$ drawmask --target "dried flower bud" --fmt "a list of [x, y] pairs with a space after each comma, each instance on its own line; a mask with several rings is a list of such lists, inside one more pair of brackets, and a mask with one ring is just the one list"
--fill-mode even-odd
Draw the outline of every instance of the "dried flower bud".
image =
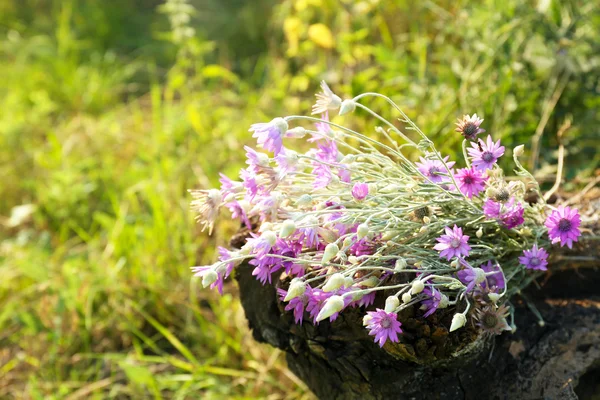
[[331, 243], [326, 246], [326, 247], [324, 251], [323, 256], [321, 261], [323, 264], [329, 262], [339, 251], [338, 247], [335, 243]]
[[284, 299], [286, 302], [300, 296], [305, 293], [306, 289], [306, 283], [300, 279], [296, 278], [291, 281], [291, 282], [286, 295]]
[[454, 260], [450, 263], [451, 267], [456, 268], [457, 268], [459, 264], [458, 260]]
[[344, 307], [344, 301], [342, 297], [343, 296], [335, 295], [328, 299], [325, 303], [323, 307], [317, 316], [316, 321], [318, 322], [323, 320], [342, 310]]
[[350, 237], [346, 237], [343, 242], [342, 244], [342, 248], [346, 249], [353, 245], [353, 239]]
[[398, 271], [397, 272], [401, 271], [406, 268], [407, 264], [406, 260], [404, 258], [400, 257], [395, 261], [394, 271]]
[[452, 332], [462, 327], [466, 324], [466, 317], [464, 314], [458, 313], [453, 316], [450, 329], [449, 331]]
[[205, 288], [217, 281], [218, 277], [218, 274], [213, 270], [209, 270], [203, 275], [202, 280], [202, 286]]
[[372, 318], [374, 318], [370, 315], [366, 314], [363, 318], [363, 326], [367, 326]]
[[308, 194], [303, 194], [296, 200], [295, 205], [300, 207], [304, 207], [312, 205], [313, 201], [313, 197]]
[[389, 313], [394, 312], [396, 309], [400, 304], [400, 302], [397, 296], [391, 296], [386, 299], [385, 306], [385, 311]]
[[288, 237], [293, 234], [296, 230], [296, 225], [294, 221], [288, 219], [282, 223], [279, 235], [280, 238], [284, 238]]
[[326, 283], [323, 287], [323, 291], [326, 292], [330, 292], [334, 291], [338, 289], [343, 285], [345, 281], [345, 277], [340, 273], [335, 273], [329, 277]]
[[425, 286], [424, 287], [424, 283], [419, 279], [413, 281], [410, 291], [412, 295], [417, 294], [423, 291]]
[[365, 223], [361, 223], [357, 228], [357, 237], [359, 240], [365, 237], [369, 234], [369, 228], [367, 224]]
[[352, 100], [351, 99], [347, 99], [347, 100], [342, 101], [339, 112], [339, 115], [343, 115], [354, 111], [356, 107], [356, 103]]
[[408, 304], [412, 299], [412, 297], [410, 293], [406, 292], [402, 295], [402, 300], [404, 304]]

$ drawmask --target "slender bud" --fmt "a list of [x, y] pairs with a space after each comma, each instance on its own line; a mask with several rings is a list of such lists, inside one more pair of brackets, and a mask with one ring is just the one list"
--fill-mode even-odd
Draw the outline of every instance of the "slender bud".
[[480, 268], [473, 268], [473, 270], [475, 273], [475, 283], [477, 284], [482, 283], [486, 279], [484, 270]]
[[483, 231], [481, 227], [476, 231], [476, 234], [477, 238], [481, 238], [483, 235]]
[[339, 112], [339, 115], [343, 115], [354, 111], [356, 107], [356, 103], [352, 100], [351, 99], [347, 99], [342, 101]]
[[423, 291], [424, 289], [424, 284], [421, 280], [417, 279], [412, 284], [411, 289], [410, 291], [412, 295], [417, 294]]
[[359, 240], [365, 237], [369, 234], [369, 228], [367, 224], [365, 223], [361, 223], [357, 228], [357, 237]]
[[329, 277], [326, 283], [323, 288], [324, 293], [325, 292], [330, 292], [334, 291], [338, 289], [344, 284], [345, 280], [344, 276], [340, 273], [335, 273]]
[[412, 297], [410, 293], [406, 292], [402, 295], [402, 300], [404, 304], [408, 304], [412, 299]]
[[407, 264], [406, 260], [404, 258], [400, 257], [395, 261], [394, 271], [398, 272], [403, 270], [406, 268]]
[[306, 286], [305, 282], [300, 279], [296, 278], [291, 281], [291, 282], [286, 295], [284, 299], [286, 302], [291, 300], [304, 294], [306, 290]]
[[205, 288], [217, 281], [218, 277], [218, 274], [213, 270], [209, 270], [203, 275], [202, 280], [202, 284], [204, 288]]
[[464, 314], [458, 313], [453, 316], [450, 329], [449, 331], [452, 332], [462, 327], [466, 324], [466, 317]]
[[421, 226], [421, 228], [419, 230], [420, 233], [423, 233], [427, 231], [427, 227], [425, 226]]
[[288, 237], [293, 234], [296, 230], [296, 225], [294, 221], [288, 219], [282, 223], [279, 235], [280, 238], [284, 238]]
[[397, 296], [391, 296], [386, 299], [385, 306], [385, 311], [389, 313], [394, 312], [396, 309], [400, 304], [400, 302]]
[[346, 249], [347, 248], [353, 245], [353, 241], [351, 237], [346, 237], [343, 242], [342, 245], [342, 247]]
[[321, 261], [323, 264], [328, 262], [337, 254], [339, 250], [338, 246], [334, 243], [329, 243], [326, 247], [324, 251], [323, 256]]
[[515, 147], [513, 151], [513, 155], [516, 157], [520, 157], [524, 152], [524, 145], [519, 145]]
[[335, 295], [328, 299], [325, 303], [323, 307], [317, 316], [316, 321], [318, 322], [323, 320], [342, 310], [344, 307], [344, 301], [342, 297], [343, 296]]

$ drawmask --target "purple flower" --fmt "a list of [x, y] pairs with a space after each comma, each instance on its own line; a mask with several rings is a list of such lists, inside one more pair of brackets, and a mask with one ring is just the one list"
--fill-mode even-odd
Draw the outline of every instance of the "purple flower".
[[276, 118], [268, 123], [257, 123], [252, 125], [249, 131], [253, 132], [253, 137], [257, 139], [257, 143], [263, 148], [269, 151], [273, 151], [275, 155], [278, 155], [282, 148], [282, 138], [288, 129], [288, 123], [282, 118]]
[[[308, 300], [307, 301], [306, 311], [308, 311], [310, 316], [313, 320], [313, 322], [316, 326], [318, 324], [317, 317], [323, 307], [325, 303], [331, 296], [336, 295], [341, 295], [349, 290], [345, 289], [339, 289], [333, 292], [325, 292], [320, 289], [312, 289], [307, 295]], [[352, 301], [351, 296], [345, 296], [344, 299], [345, 307], [349, 305]], [[332, 314], [329, 318], [331, 322], [336, 320], [340, 312]]]
[[[272, 283], [272, 274], [283, 268], [290, 275], [300, 276], [304, 274], [304, 270], [301, 265], [297, 265], [293, 261], [284, 259], [283, 257], [296, 258], [300, 252], [302, 245], [298, 243], [294, 243], [290, 244], [281, 239], [277, 239], [275, 244], [269, 249], [268, 253], [262, 253], [248, 262], [255, 267], [252, 273], [263, 285], [267, 282]], [[255, 252], [257, 245], [254, 244]]]
[[367, 307], [373, 304], [377, 293], [375, 292], [370, 292], [365, 295], [364, 295], [359, 299], [350, 303], [350, 306], [355, 307]]
[[455, 175], [460, 191], [470, 198], [477, 195], [484, 190], [485, 182], [487, 179], [481, 172], [472, 168], [463, 168], [458, 171]]
[[577, 242], [578, 238], [581, 234], [579, 228], [581, 221], [579, 213], [577, 209], [572, 209], [569, 207], [560, 206], [555, 210], [553, 210], [546, 220], [545, 225], [548, 229], [549, 236], [553, 244], [559, 242], [563, 247], [565, 244], [571, 249], [573, 242]]
[[467, 285], [466, 290], [467, 293], [471, 292], [477, 284], [481, 284], [485, 279], [484, 271], [480, 268], [473, 268], [465, 261], [461, 259], [461, 264], [465, 267], [457, 272], [458, 279], [463, 283]]
[[[486, 272], [486, 280], [481, 283], [482, 288], [487, 289], [491, 292], [495, 292], [497, 293], [504, 289], [506, 286], [505, 280], [500, 266], [490, 261], [488, 263], [480, 266], [481, 269]], [[487, 274], [493, 272], [493, 274]]]
[[547, 270], [546, 266], [548, 265], [547, 258], [548, 258], [548, 254], [545, 249], [541, 248], [539, 250], [537, 244], [534, 244], [530, 250], [523, 250], [523, 256], [519, 257], [519, 262], [527, 268], [529, 269], [545, 271]]
[[420, 162], [415, 163], [417, 166], [419, 171], [433, 183], [442, 183], [446, 179], [447, 181], [448, 177], [440, 174], [445, 174], [447, 175], [452, 172], [451, 170], [455, 163], [456, 162], [448, 162], [449, 155], [443, 159], [447, 166], [450, 171], [445, 168], [443, 163], [439, 160], [424, 159], [423, 157], [420, 157]]
[[435, 312], [438, 308], [442, 299], [442, 294], [437, 290], [433, 287], [427, 286], [422, 292], [429, 297], [426, 299], [421, 301], [422, 307], [426, 312], [422, 317], [426, 318]]
[[[303, 321], [304, 311], [308, 301], [308, 295], [310, 294], [310, 290], [311, 289], [307, 288], [306, 292], [303, 294], [290, 300], [286, 306], [285, 311], [293, 311], [295, 323], [300, 325]], [[287, 294], [287, 291], [283, 289], [277, 289], [281, 301], [283, 301]]]
[[502, 224], [508, 229], [511, 229], [524, 223], [524, 219], [523, 214], [524, 214], [524, 210], [520, 202], [514, 204], [514, 197], [508, 205], [507, 203], [507, 210], [501, 217]]
[[494, 142], [489, 134], [485, 143], [481, 138], [478, 144], [472, 142], [471, 144], [472, 148], [468, 148], [467, 150], [472, 159], [472, 164], [475, 169], [480, 171], [484, 171], [487, 169], [491, 169], [498, 159], [500, 157], [504, 154], [505, 148], [504, 146], [500, 146], [500, 140], [494, 143]]
[[364, 200], [367, 196], [369, 192], [369, 188], [367, 183], [362, 183], [358, 182], [353, 186], [352, 191], [352, 195], [355, 199], [359, 201]]
[[456, 131], [460, 133], [467, 139], [472, 141], [475, 140], [478, 134], [485, 132], [485, 130], [480, 128], [480, 126], [484, 119], [479, 118], [476, 113], [471, 116], [465, 114], [462, 119], [458, 119]]
[[483, 208], [484, 215], [488, 218], [492, 219], [496, 218], [500, 218], [501, 214], [502, 207], [502, 203], [497, 202], [491, 199], [487, 199], [484, 203]]
[[194, 272], [194, 276], [201, 277], [203, 278], [205, 275], [214, 270], [217, 274], [217, 278], [214, 282], [210, 284], [210, 289], [214, 289], [216, 287], [220, 295], [224, 294], [223, 293], [223, 289], [224, 273], [221, 271], [217, 271], [211, 266], [199, 266], [195, 267], [192, 267], [192, 272]]
[[461, 256], [466, 257], [471, 249], [467, 243], [470, 236], [463, 235], [462, 229], [454, 225], [453, 229], [445, 227], [446, 234], [436, 239], [439, 243], [434, 246], [434, 249], [440, 251], [440, 257], [446, 257], [448, 261], [452, 258]]
[[382, 309], [377, 308], [376, 311], [370, 311], [366, 313], [369, 317], [366, 327], [369, 331], [369, 335], [376, 336], [374, 340], [381, 348], [388, 339], [393, 342], [399, 342], [398, 334], [402, 333], [401, 324], [397, 319], [397, 314], [392, 312], [389, 313]]

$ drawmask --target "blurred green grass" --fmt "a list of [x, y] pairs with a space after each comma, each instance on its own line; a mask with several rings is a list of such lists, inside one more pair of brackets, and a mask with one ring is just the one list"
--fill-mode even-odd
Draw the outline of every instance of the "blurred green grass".
[[[574, 122], [567, 136], [567, 189], [595, 172], [599, 163], [600, 113], [600, 14], [596, 2], [576, 1], [379, 1], [287, 0], [283, 1], [195, 0], [181, 6], [181, 1], [123, 0], [117, 7], [103, 0], [8, 0], [0, 3], [0, 336], [0, 398], [62, 399], [95, 398], [310, 398], [310, 393], [286, 368], [282, 353], [253, 342], [232, 284], [223, 298], [199, 289], [199, 281], [190, 278], [189, 266], [212, 262], [215, 244], [224, 244], [236, 227], [225, 218], [213, 238], [199, 232], [190, 212], [187, 189], [217, 185], [219, 170], [233, 177], [243, 163], [242, 144], [251, 143], [248, 125], [282, 114], [307, 113], [320, 79], [325, 79], [342, 95], [377, 90], [393, 97], [415, 121], [450, 153], [459, 146], [451, 124], [462, 112], [484, 115], [486, 128], [509, 146], [530, 141], [536, 130], [543, 132], [539, 176], [552, 176], [558, 127], [568, 117]], [[373, 123], [358, 113], [351, 123], [368, 133], [373, 131]]]

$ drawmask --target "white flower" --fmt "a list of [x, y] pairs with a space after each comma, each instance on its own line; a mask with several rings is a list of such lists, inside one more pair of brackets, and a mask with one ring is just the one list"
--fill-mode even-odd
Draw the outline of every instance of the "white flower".
[[209, 234], [212, 234], [212, 230], [216, 219], [217, 218], [219, 209], [222, 204], [222, 196], [220, 191], [216, 189], [212, 189], [208, 190], [199, 190], [189, 191], [194, 199], [191, 203], [192, 210], [196, 211], [198, 214], [196, 218], [202, 225], [202, 230], [209, 228]]
[[342, 102], [341, 98], [333, 93], [325, 82], [326, 81], [322, 81], [321, 84], [322, 93], [317, 93], [316, 95], [317, 99], [316, 103], [312, 108], [312, 114], [321, 114], [326, 112], [329, 110], [335, 110], [340, 108]]

